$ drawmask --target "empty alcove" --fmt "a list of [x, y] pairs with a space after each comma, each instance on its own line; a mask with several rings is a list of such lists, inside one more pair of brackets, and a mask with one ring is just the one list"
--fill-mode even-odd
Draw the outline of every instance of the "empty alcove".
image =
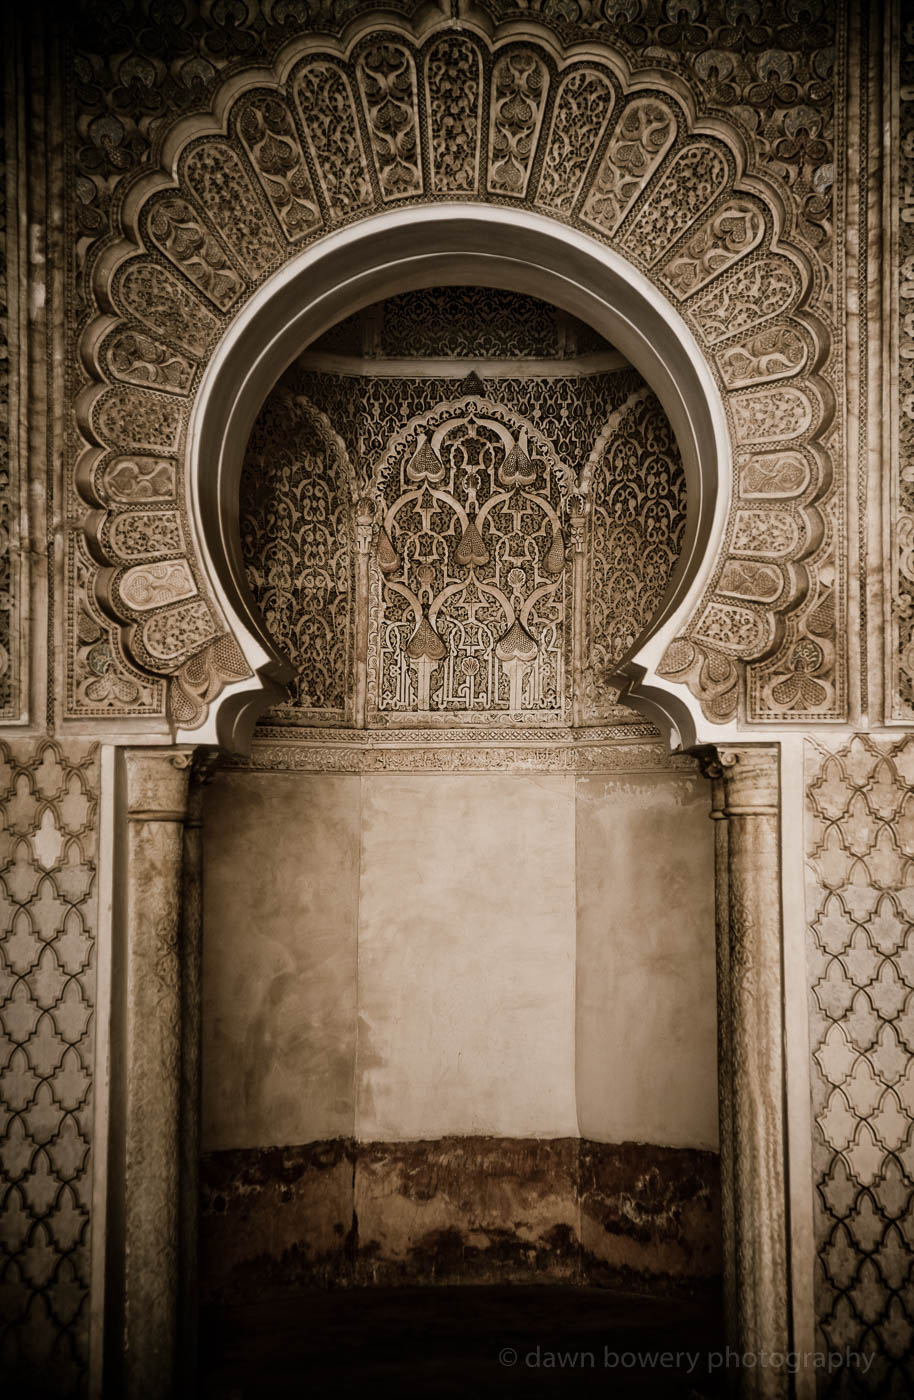
[[714, 1296], [720, 1275], [712, 831], [708, 787], [691, 758], [674, 756], [645, 719], [621, 704], [609, 678], [667, 598], [686, 526], [686, 485], [674, 437], [661, 405], [639, 373], [588, 325], [536, 298], [490, 288], [438, 288], [401, 294], [357, 312], [309, 345], [270, 392], [250, 436], [240, 490], [241, 545], [251, 601], [295, 671], [288, 695], [257, 727], [251, 758], [220, 769], [208, 790], [205, 823], [202, 1296], [228, 1303], [347, 1285], [602, 1284], [655, 1296]]

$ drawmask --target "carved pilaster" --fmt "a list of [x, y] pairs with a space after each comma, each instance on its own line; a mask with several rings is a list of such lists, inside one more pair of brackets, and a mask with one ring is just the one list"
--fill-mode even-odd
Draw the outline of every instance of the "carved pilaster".
[[573, 609], [572, 640], [572, 724], [578, 727], [582, 722], [583, 710], [585, 626], [585, 602], [584, 598], [585, 580], [585, 502], [582, 496], [574, 495], [570, 499], [569, 519], [573, 574], [572, 583]]
[[365, 728], [366, 722], [368, 651], [369, 568], [375, 513], [374, 503], [365, 497], [357, 502], [354, 513], [356, 552], [356, 571], [354, 723], [356, 728]]
[[179, 1391], [178, 1359], [189, 1339], [187, 1320], [182, 1316], [183, 1272], [195, 1252], [194, 1209], [184, 1192], [194, 1190], [196, 1168], [190, 1166], [190, 1153], [196, 1157], [199, 1060], [199, 876], [199, 804], [192, 780], [194, 749], [134, 749], [121, 754], [120, 792], [126, 819], [123, 827], [120, 949], [124, 1015], [118, 1080], [124, 1124], [122, 1157], [118, 1178], [122, 1212], [122, 1255], [119, 1308], [121, 1337], [111, 1342], [122, 1354], [122, 1374], [114, 1389], [133, 1400], [165, 1400]]
[[[713, 785], [713, 817], [716, 821], [716, 883], [721, 1157], [726, 1313], [729, 1345], [741, 1353], [784, 1352], [789, 1349], [789, 1334], [782, 1003], [783, 998], [779, 853], [779, 773], [777, 748], [748, 747], [740, 749], [703, 749], [698, 756]], [[774, 1398], [788, 1394], [788, 1378], [782, 1368], [760, 1365], [739, 1369], [731, 1378], [743, 1396]]]
[[199, 1171], [201, 1147], [200, 1130], [202, 1044], [203, 829], [203, 800], [205, 787], [211, 780], [219, 759], [216, 751], [199, 749], [193, 757], [188, 788], [187, 811], [183, 831], [182, 908], [180, 952], [182, 1035], [181, 1086], [181, 1172], [179, 1210], [179, 1254], [178, 1385], [181, 1395], [197, 1395], [197, 1325], [199, 1301], [198, 1277]]

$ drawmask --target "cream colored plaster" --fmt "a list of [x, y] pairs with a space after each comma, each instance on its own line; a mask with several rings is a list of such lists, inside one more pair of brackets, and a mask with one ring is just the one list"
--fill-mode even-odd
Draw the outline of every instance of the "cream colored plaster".
[[580, 1136], [603, 1142], [641, 1141], [660, 1145], [718, 1148], [713, 832], [709, 814], [709, 788], [704, 780], [680, 774], [629, 774], [622, 778], [593, 774], [577, 778], [577, 1105]]
[[574, 778], [561, 776], [479, 774], [364, 777], [359, 950], [359, 1095], [357, 1133], [361, 1140], [398, 1140], [460, 1134], [551, 1137], [575, 1134], [574, 1079]]
[[595, 1140], [709, 1148], [717, 1145], [712, 826], [706, 780], [676, 772], [612, 775], [472, 774], [310, 774], [221, 771], [207, 792], [204, 967], [204, 1148], [285, 1146], [351, 1134], [368, 1143], [473, 1134], [541, 1138], [581, 1135]]
[[220, 772], [208, 790], [205, 808], [203, 1150], [296, 1144], [354, 1133], [353, 1075], [355, 1062], [359, 788], [358, 777]]

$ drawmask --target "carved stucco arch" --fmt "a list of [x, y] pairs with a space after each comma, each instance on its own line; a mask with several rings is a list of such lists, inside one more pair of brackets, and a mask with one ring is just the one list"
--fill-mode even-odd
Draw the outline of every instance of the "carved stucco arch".
[[82, 357], [93, 381], [76, 406], [87, 447], [77, 467], [102, 607], [120, 624], [129, 655], [145, 672], [170, 678], [169, 709], [174, 727], [225, 741], [284, 672], [246, 600], [233, 513], [243, 444], [260, 404], [287, 363], [320, 331], [358, 307], [397, 291], [440, 283], [475, 282], [539, 294], [592, 322], [640, 368], [669, 413], [689, 477], [690, 517], [683, 560], [651, 637], [627, 662], [635, 692], [662, 689], [661, 707], [685, 739], [701, 721], [684, 681], [714, 725], [733, 725], [743, 667], [749, 672], [750, 718], [779, 718], [778, 684], [789, 718], [832, 716], [841, 704], [827, 663], [836, 632], [835, 593], [822, 566], [830, 543], [817, 503], [831, 481], [832, 393], [820, 370], [829, 353], [820, 269], [794, 233], [795, 212], [753, 164], [746, 142], [734, 126], [698, 112], [693, 93], [675, 76], [648, 69], [631, 76], [621, 55], [595, 41], [562, 50], [546, 31], [435, 23], [425, 32], [377, 18], [356, 23], [343, 42], [312, 34], [290, 42], [270, 70], [253, 68], [224, 82], [210, 115], [178, 121], [158, 142], [158, 168], [121, 183], [116, 199], [122, 236], [99, 246], [92, 275], [100, 314], [83, 334]]

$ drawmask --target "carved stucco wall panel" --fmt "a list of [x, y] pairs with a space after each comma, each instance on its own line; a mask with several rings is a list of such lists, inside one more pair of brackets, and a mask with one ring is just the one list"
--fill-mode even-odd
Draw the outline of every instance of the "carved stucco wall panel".
[[[580, 8], [556, 24], [563, 43], [588, 38], [593, 51], [586, 61], [547, 38], [507, 24], [494, 44], [476, 21], [454, 35], [394, 24], [372, 34], [356, 21], [351, 46], [315, 35], [292, 38], [292, 16], [251, 5], [231, 35], [208, 14], [196, 37], [197, 54], [168, 59], [167, 31], [152, 45], [122, 28], [123, 51], [107, 43], [74, 55], [76, 217], [82, 222], [77, 287], [93, 289], [102, 324], [84, 292], [83, 358], [96, 385], [119, 381], [117, 392], [85, 395], [78, 425], [90, 442], [79, 475], [90, 503], [120, 514], [126, 504], [108, 493], [112, 460], [133, 454], [181, 464], [183, 434], [197, 376], [223, 326], [261, 280], [319, 233], [396, 202], [456, 195], [543, 209], [609, 242], [656, 281], [680, 310], [721, 379], [742, 479], [766, 476], [769, 498], [798, 522], [783, 551], [740, 555], [768, 571], [728, 569], [725, 550], [708, 596], [663, 664], [664, 673], [693, 686], [713, 718], [729, 718], [737, 709], [740, 665], [771, 656], [749, 672], [748, 717], [835, 718], [844, 714], [843, 580], [840, 574], [841, 495], [835, 492], [823, 527], [810, 509], [840, 476], [840, 439], [828, 436], [831, 399], [843, 376], [834, 336], [840, 317], [831, 265], [835, 35], [820, 6], [801, 26], [789, 7], [690, 24], [668, 22], [661, 7], [634, 0], [622, 10]], [[196, 687], [171, 681], [171, 706], [199, 715], [219, 686], [212, 652], [225, 628], [189, 550], [186, 561], [212, 629], [181, 630], [183, 614], [174, 614], [173, 671], [194, 660]], [[166, 674], [122, 581], [126, 564], [108, 534], [95, 539], [109, 566], [96, 583], [106, 611], [124, 627], [133, 659], [154, 677]], [[452, 122], [420, 108], [433, 93], [446, 102], [453, 63], [470, 77]], [[219, 78], [260, 62], [254, 92]], [[807, 639], [807, 613], [832, 630]], [[218, 117], [174, 118], [212, 103]], [[636, 53], [654, 35], [650, 66]], [[354, 9], [323, 10], [345, 22]], [[797, 458], [807, 479], [797, 491]]]
[[0, 58], [0, 722], [20, 722], [27, 714], [28, 591], [29, 583], [26, 542], [28, 526], [24, 505], [26, 473], [21, 417], [24, 377], [22, 245], [25, 225], [22, 196], [24, 181], [18, 146], [22, 129], [23, 84], [16, 67], [19, 45], [10, 37]]
[[7, 149], [11, 126], [7, 109], [9, 98], [9, 75], [5, 62], [0, 67], [0, 191], [0, 715], [5, 717], [9, 715], [16, 687], [15, 665], [17, 660], [13, 636], [14, 601], [11, 552], [9, 546], [9, 534], [13, 521], [15, 500], [9, 447], [11, 406], [10, 401], [9, 349], [10, 291], [8, 278], [7, 223], [8, 216], [7, 203], [8, 188]]
[[806, 747], [807, 817], [806, 830], [813, 1127], [813, 1173], [817, 1263], [815, 1284], [819, 1342], [826, 1351], [848, 1348], [874, 1357], [865, 1379], [850, 1372], [823, 1385], [822, 1394], [908, 1395], [914, 1376], [914, 1318], [910, 1309], [914, 1260], [914, 808], [914, 738], [891, 741], [859, 735], [833, 749], [809, 740]]
[[42, 1374], [61, 1396], [84, 1392], [88, 1361], [92, 1105], [95, 988], [97, 747], [91, 744], [42, 739], [0, 743], [0, 924], [8, 932], [0, 948], [0, 1149], [0, 1275], [3, 1369], [14, 1390]]
[[914, 25], [909, 21], [901, 26], [901, 38], [892, 55], [899, 109], [892, 150], [891, 246], [898, 270], [891, 319], [891, 348], [894, 360], [887, 373], [892, 407], [890, 415], [891, 473], [888, 496], [892, 554], [888, 564], [890, 584], [888, 610], [887, 682], [891, 719], [910, 722], [914, 714]]
[[359, 486], [344, 442], [327, 417], [303, 394], [283, 384], [270, 396], [252, 431], [241, 488], [241, 534], [249, 584], [271, 635], [290, 658], [295, 670], [288, 701], [274, 709], [273, 716], [302, 722], [343, 722], [352, 715], [356, 526]]
[[[498, 717], [502, 722], [553, 723], [621, 718], [610, 673], [656, 610], [674, 571], [686, 519], [685, 477], [669, 424], [656, 398], [631, 367], [586, 376], [475, 380], [476, 390], [438, 378], [389, 378], [311, 370], [308, 355], [285, 375], [261, 411], [249, 444], [241, 491], [242, 544], [249, 586], [275, 643], [291, 658], [296, 673], [289, 703], [273, 708], [271, 722], [396, 724], [418, 709], [439, 723]], [[509, 309], [516, 299], [474, 289], [452, 295], [450, 325], [457, 332], [498, 299]], [[534, 348], [553, 350], [558, 327], [549, 307], [532, 303]], [[394, 315], [411, 323], [438, 293], [398, 297]], [[530, 347], [523, 327], [502, 320], [502, 353]], [[398, 340], [385, 310], [370, 318]], [[524, 653], [501, 656], [508, 632]], [[355, 677], [364, 666], [367, 694], [360, 698]]]

